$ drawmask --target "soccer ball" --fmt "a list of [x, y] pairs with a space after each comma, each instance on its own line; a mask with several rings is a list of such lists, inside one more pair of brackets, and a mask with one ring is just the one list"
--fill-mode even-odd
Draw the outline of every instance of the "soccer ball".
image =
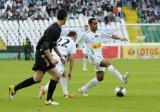
[[124, 87], [120, 86], [119, 86], [115, 88], [114, 92], [116, 96], [121, 97], [125, 95], [126, 93], [126, 89]]

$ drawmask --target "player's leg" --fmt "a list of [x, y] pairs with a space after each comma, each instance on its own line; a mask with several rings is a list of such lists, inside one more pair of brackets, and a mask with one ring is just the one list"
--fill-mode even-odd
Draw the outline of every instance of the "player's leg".
[[25, 60], [27, 60], [27, 50], [26, 49], [28, 48], [24, 47], [24, 50]]
[[126, 84], [127, 83], [128, 73], [128, 72], [123, 76], [124, 75], [120, 75], [122, 74], [115, 68], [114, 67], [107, 59], [103, 59], [100, 64], [100, 66], [105, 67], [107, 67], [109, 72], [113, 75], [117, 77], [119, 79], [124, 83]]
[[85, 85], [79, 89], [79, 92], [84, 96], [88, 96], [87, 91], [89, 89], [95, 86], [101, 81], [103, 80], [104, 76], [104, 72], [102, 71], [97, 71], [96, 73], [96, 77], [95, 77], [92, 79]]
[[44, 95], [45, 97], [45, 95], [48, 90], [49, 81], [44, 87], [43, 85], [39, 87], [38, 98], [39, 99], [41, 99]]
[[[63, 74], [60, 78], [60, 82], [64, 96], [68, 95], [67, 83], [66, 74]], [[49, 86], [49, 81], [46, 85], [42, 86], [39, 87], [38, 99], [41, 99], [45, 94], [48, 90]]]
[[35, 76], [33, 77], [31, 77], [21, 82], [15, 86], [13, 85], [9, 86], [9, 94], [10, 102], [13, 98], [13, 97], [17, 91], [26, 87], [28, 87], [36, 83], [42, 82], [41, 81], [44, 75], [44, 72], [39, 70], [38, 70], [35, 72]]
[[[60, 78], [60, 82], [64, 96], [64, 97], [68, 95], [69, 93], [68, 94], [67, 84], [66, 73], [64, 72], [62, 76]], [[44, 86], [40, 86], [39, 91], [38, 98], [41, 99], [43, 95], [44, 96], [46, 92], [47, 90], [48, 92], [48, 89], [49, 83], [48, 83]]]
[[[72, 94], [68, 92], [67, 81], [66, 74], [65, 73], [61, 76], [60, 81], [60, 82], [64, 96], [64, 98], [74, 98], [74, 94], [73, 96]], [[39, 90], [38, 99], [41, 99], [45, 94], [47, 90], [48, 92], [48, 89], [49, 83], [48, 83], [44, 86], [40, 86]]]
[[74, 94], [73, 96], [72, 94], [68, 92], [67, 79], [66, 75], [66, 71], [65, 70], [62, 76], [61, 75], [60, 81], [62, 89], [64, 96], [64, 98], [74, 98]]
[[68, 95], [67, 81], [66, 76], [66, 72], [64, 70], [64, 72], [60, 79], [60, 82], [64, 96]]
[[[60, 60], [59, 61], [59, 62], [56, 66], [56, 68], [61, 77], [60, 80], [60, 81], [64, 95], [68, 95], [67, 84], [66, 74], [64, 72], [64, 67]], [[44, 86], [40, 86], [39, 91], [38, 98], [41, 99], [45, 94], [47, 90], [48, 92], [49, 84], [49, 83], [48, 83]]]
[[100, 63], [102, 59], [102, 56], [100, 55], [91, 55], [92, 60], [95, 68], [96, 74], [96, 78], [95, 76], [92, 80], [88, 81], [90, 82], [88, 83], [81, 88], [80, 87], [79, 92], [84, 96], [88, 96], [87, 91], [87, 89], [91, 88], [97, 84], [101, 81], [103, 80], [104, 75], [105, 67], [100, 67]]
[[56, 86], [58, 82], [58, 81], [60, 78], [60, 76], [56, 68], [55, 67], [47, 71], [50, 75], [51, 77], [48, 87], [48, 90], [46, 102], [47, 105], [59, 105], [59, 103], [55, 102], [52, 98], [52, 96], [56, 88]]
[[88, 57], [85, 53], [85, 56], [83, 58], [83, 70], [86, 71], [87, 70], [88, 58]]

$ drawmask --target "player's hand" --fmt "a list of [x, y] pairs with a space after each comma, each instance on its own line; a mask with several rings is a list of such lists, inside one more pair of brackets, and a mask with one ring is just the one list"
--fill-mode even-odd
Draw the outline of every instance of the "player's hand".
[[60, 57], [61, 62], [64, 64], [65, 64], [65, 59], [62, 57]]
[[54, 59], [52, 59], [51, 62], [55, 67], [58, 62], [58, 60]]
[[68, 73], [68, 78], [70, 82], [72, 78], [72, 74], [70, 73]]
[[129, 41], [125, 38], [121, 38], [121, 41]]

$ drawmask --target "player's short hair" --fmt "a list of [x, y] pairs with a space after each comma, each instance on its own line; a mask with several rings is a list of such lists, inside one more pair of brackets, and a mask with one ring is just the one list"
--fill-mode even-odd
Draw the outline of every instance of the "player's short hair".
[[94, 18], [90, 18], [88, 21], [88, 24], [92, 24], [93, 21], [97, 19]]
[[64, 9], [60, 9], [59, 11], [58, 9], [57, 15], [57, 19], [60, 20], [64, 20], [67, 16], [67, 11]]
[[78, 34], [74, 31], [71, 31], [66, 35], [70, 37], [72, 36], [76, 36]]

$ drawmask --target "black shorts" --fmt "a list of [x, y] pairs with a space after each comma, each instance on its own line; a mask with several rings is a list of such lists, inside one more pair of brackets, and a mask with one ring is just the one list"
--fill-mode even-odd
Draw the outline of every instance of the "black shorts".
[[36, 71], [39, 70], [44, 72], [45, 74], [46, 71], [55, 67], [55, 65], [53, 65], [50, 61], [49, 59], [48, 61], [48, 59], [37, 56], [35, 58], [35, 64], [33, 66], [32, 70]]

